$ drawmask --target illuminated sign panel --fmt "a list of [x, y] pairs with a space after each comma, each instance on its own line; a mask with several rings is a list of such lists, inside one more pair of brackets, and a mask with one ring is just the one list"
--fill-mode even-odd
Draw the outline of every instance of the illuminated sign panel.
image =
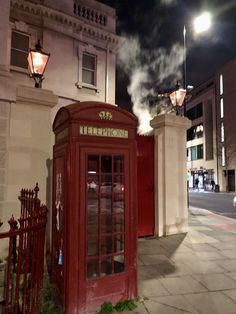
[[112, 128], [104, 128], [89, 126], [80, 126], [80, 135], [99, 136], [107, 137], [124, 138], [128, 138], [128, 130]]

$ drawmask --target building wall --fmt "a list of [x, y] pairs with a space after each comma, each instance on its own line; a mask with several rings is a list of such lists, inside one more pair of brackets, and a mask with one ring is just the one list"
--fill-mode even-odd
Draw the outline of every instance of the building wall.
[[[192, 108], [196, 107], [198, 103], [203, 103], [203, 113], [202, 117], [193, 120], [193, 126], [203, 122], [203, 137], [191, 141], [187, 141], [187, 148], [195, 145], [202, 144], [204, 145], [204, 155], [202, 159], [192, 161], [188, 161], [188, 170], [198, 173], [203, 172], [208, 169], [213, 169], [214, 173], [214, 182], [220, 185], [220, 190], [225, 191], [230, 190], [235, 191], [235, 178], [231, 177], [231, 182], [229, 185], [227, 173], [228, 169], [231, 174], [236, 172], [236, 125], [235, 121], [236, 117], [236, 101], [234, 96], [236, 84], [236, 58], [235, 58], [218, 70], [212, 78], [212, 79], [204, 83], [193, 91], [192, 97], [188, 103], [187, 108], [188, 112]], [[225, 149], [225, 163], [222, 159], [222, 145]]]
[[[218, 151], [219, 171], [220, 183], [223, 190], [235, 190], [235, 176], [234, 179], [234, 187], [228, 183], [226, 172], [229, 170], [236, 172], [236, 125], [235, 121], [236, 117], [236, 102], [235, 98], [236, 78], [236, 58], [233, 59], [218, 70], [215, 76], [216, 86], [216, 93], [217, 113], [216, 117], [217, 123]], [[225, 148], [225, 163], [226, 164], [222, 165], [222, 157], [221, 148], [223, 145]], [[222, 124], [224, 127], [224, 139], [222, 142], [221, 130]], [[221, 101], [223, 101], [223, 116], [221, 116]], [[222, 77], [222, 90], [220, 90], [220, 77]]]
[[187, 103], [187, 116], [190, 110], [197, 107], [200, 104], [202, 104], [202, 115], [195, 119], [192, 119], [192, 127], [195, 128], [199, 125], [202, 125], [203, 129], [202, 135], [198, 139], [197, 137], [192, 140], [187, 141], [187, 150], [194, 146], [203, 145], [203, 153], [202, 157], [195, 160], [188, 160], [187, 165], [188, 171], [191, 175], [190, 187], [194, 187], [194, 182], [196, 178], [200, 179], [200, 183], [199, 186], [203, 188], [205, 182], [206, 184], [205, 188], [210, 188], [209, 183], [213, 178], [216, 183], [217, 179], [217, 165], [215, 153], [216, 149], [216, 144], [215, 140], [216, 134], [216, 122], [214, 118], [215, 112], [215, 98], [214, 85], [212, 81], [208, 81], [202, 86], [194, 90], [192, 96], [191, 100]]
[[[77, 101], [102, 101], [115, 104], [115, 75], [116, 53], [120, 38], [116, 34], [116, 15], [114, 9], [93, 0], [80, 1], [64, 0], [55, 2], [50, 0], [41, 1], [11, 0], [6, 0], [1, 2], [0, 21], [0, 38], [1, 42], [0, 59], [0, 220], [7, 221], [12, 213], [18, 217], [20, 204], [17, 198], [21, 188], [33, 188], [38, 181], [40, 189], [39, 196], [43, 202], [50, 206], [50, 193], [51, 171], [52, 149], [54, 141], [54, 135], [52, 131], [52, 123], [59, 108]], [[12, 31], [17, 31], [24, 35], [29, 35], [29, 48], [33, 48], [39, 39], [44, 52], [50, 52], [50, 58], [45, 72], [42, 89], [34, 89], [34, 80], [28, 75], [28, 70], [10, 65]], [[96, 78], [93, 86], [82, 83], [82, 56], [84, 52], [96, 56]], [[79, 4], [88, 13], [84, 16], [78, 13]]]

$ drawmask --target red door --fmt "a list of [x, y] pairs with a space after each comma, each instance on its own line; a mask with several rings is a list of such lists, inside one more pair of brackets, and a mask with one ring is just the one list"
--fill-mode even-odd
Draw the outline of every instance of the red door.
[[131, 261], [128, 254], [133, 248], [129, 246], [130, 228], [129, 224], [131, 219], [130, 215], [129, 180], [129, 153], [125, 150], [102, 150], [102, 153], [98, 153], [98, 150], [84, 149], [82, 152], [82, 164], [85, 170], [84, 177], [85, 181], [84, 192], [85, 200], [80, 204], [84, 204], [85, 220], [85, 272], [86, 294], [85, 299], [87, 310], [91, 308], [95, 308], [96, 304], [100, 304], [104, 296], [110, 301], [121, 299], [130, 298], [128, 290], [130, 275], [127, 270]]
[[155, 220], [154, 211], [154, 140], [153, 136], [137, 136], [137, 173], [138, 207], [138, 236], [152, 236], [154, 233]]

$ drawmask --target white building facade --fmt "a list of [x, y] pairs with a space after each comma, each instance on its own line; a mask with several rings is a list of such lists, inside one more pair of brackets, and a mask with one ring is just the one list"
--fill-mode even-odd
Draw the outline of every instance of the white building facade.
[[[19, 203], [17, 198], [22, 187], [34, 187], [37, 179], [40, 189], [39, 198], [49, 206], [50, 202], [51, 171], [52, 149], [54, 138], [52, 130], [52, 123], [56, 113], [60, 107], [79, 101], [100, 101], [115, 104], [115, 75], [116, 53], [120, 38], [116, 34], [116, 17], [114, 9], [94, 0], [65, 0], [57, 1], [47, 0], [43, 1], [11, 0], [5, 0], [1, 2], [0, 21], [0, 40], [1, 44], [0, 55], [0, 217], [3, 221], [9, 219], [10, 214], [19, 212]], [[30, 48], [34, 48], [39, 39], [44, 51], [50, 53], [50, 59], [47, 66], [43, 83], [43, 88], [35, 88], [33, 79], [29, 75], [27, 57]]]

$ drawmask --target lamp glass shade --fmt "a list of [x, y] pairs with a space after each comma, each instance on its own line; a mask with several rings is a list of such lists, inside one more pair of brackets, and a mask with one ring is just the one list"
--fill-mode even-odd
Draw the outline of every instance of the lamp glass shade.
[[30, 71], [32, 74], [33, 75], [43, 76], [45, 70], [50, 54], [45, 53], [40, 51], [34, 50], [30, 50], [28, 56], [28, 62], [30, 70]]
[[184, 89], [179, 89], [175, 91], [173, 91], [173, 92], [169, 94], [170, 99], [173, 106], [182, 106], [184, 99], [186, 95], [186, 90]]

